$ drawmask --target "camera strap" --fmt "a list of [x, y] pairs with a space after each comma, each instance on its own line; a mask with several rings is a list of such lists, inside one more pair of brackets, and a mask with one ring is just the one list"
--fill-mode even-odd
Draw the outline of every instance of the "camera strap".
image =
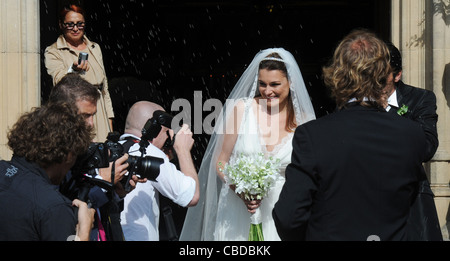
[[137, 144], [141, 141], [139, 140], [138, 140], [132, 137], [128, 137], [124, 139], [126, 140], [125, 141], [122, 145], [124, 150], [124, 152], [129, 153], [130, 148], [135, 144]]
[[167, 236], [169, 241], [178, 241], [179, 239], [175, 225], [174, 221], [173, 216], [172, 208], [168, 205], [166, 205], [162, 210], [166, 228]]
[[[114, 187], [115, 171], [115, 164], [116, 160], [114, 160], [112, 165], [111, 172], [111, 183]], [[110, 192], [111, 192], [111, 199], [113, 196], [114, 192], [113, 188]]]

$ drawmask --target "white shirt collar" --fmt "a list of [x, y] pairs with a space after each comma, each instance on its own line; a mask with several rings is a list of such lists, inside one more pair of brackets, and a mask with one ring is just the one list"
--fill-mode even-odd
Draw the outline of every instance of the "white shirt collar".
[[131, 137], [137, 140], [140, 140], [140, 138], [132, 134], [124, 133], [126, 134], [123, 134], [120, 138], [120, 140], [124, 140], [129, 137]]
[[[348, 103], [356, 102], [358, 100], [355, 98], [353, 98], [349, 100]], [[364, 97], [363, 100], [365, 102], [369, 101], [370, 100], [366, 97]]]
[[[135, 135], [127, 133], [126, 133], [122, 135], [121, 134], [120, 140], [125, 140], [130, 137], [136, 140], [140, 141], [141, 139], [142, 138], [138, 137]], [[153, 147], [161, 151], [163, 151], [157, 147], [150, 142], [149, 143], [149, 144], [147, 148], [147, 150], [152, 147]]]
[[[396, 90], [395, 90], [388, 99], [388, 106], [386, 107], [386, 111], [389, 112], [392, 107], [390, 106], [400, 107], [398, 106], [397, 95]], [[355, 98], [353, 98], [349, 100], [348, 103], [351, 103], [357, 101], [357, 99]], [[366, 96], [365, 98], [364, 96], [363, 101], [369, 101], [369, 100]]]
[[391, 107], [393, 106], [398, 108], [399, 107], [398, 105], [397, 94], [396, 90], [395, 90], [388, 99], [388, 108], [387, 106], [386, 111], [390, 111]]

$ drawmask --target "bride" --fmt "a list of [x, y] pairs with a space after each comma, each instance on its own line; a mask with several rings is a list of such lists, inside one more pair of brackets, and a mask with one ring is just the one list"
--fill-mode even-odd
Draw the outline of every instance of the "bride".
[[[290, 162], [292, 149], [292, 137], [297, 126], [315, 119], [314, 111], [299, 68], [292, 54], [281, 48], [265, 49], [259, 52], [245, 71], [229, 96], [215, 127], [199, 171], [201, 198], [197, 206], [188, 210], [180, 240], [214, 240], [225, 241], [236, 240], [241, 241], [248, 240], [251, 215], [258, 211], [262, 219], [263, 232], [265, 240], [272, 241], [280, 240], [277, 233], [272, 217], [272, 210], [285, 181], [284, 176], [285, 169]], [[250, 154], [263, 153], [267, 157], [271, 156], [281, 160], [281, 166], [278, 179], [264, 199], [256, 201], [249, 201], [234, 192], [234, 186], [228, 182], [220, 167], [241, 153]]]

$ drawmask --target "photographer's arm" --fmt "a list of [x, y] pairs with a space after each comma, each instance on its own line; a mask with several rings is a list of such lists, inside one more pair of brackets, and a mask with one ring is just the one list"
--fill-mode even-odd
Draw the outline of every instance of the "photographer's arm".
[[93, 226], [95, 210], [91, 208], [88, 208], [87, 204], [86, 203], [76, 199], [72, 202], [73, 206], [74, 206], [78, 208], [78, 223], [76, 229], [76, 231], [77, 239], [81, 241], [89, 241], [89, 237], [91, 230]]
[[115, 187], [115, 191], [120, 198], [124, 198], [127, 194], [136, 188], [137, 183], [143, 183], [147, 182], [147, 178], [141, 179], [140, 179], [135, 175], [133, 175], [129, 181], [130, 186], [130, 190], [128, 191], [126, 191], [122, 184], [123, 183], [117, 183]]
[[[123, 177], [127, 172], [127, 169], [129, 165], [127, 162], [128, 158], [128, 154], [126, 152], [122, 157], [118, 158], [114, 163], [115, 176], [114, 180], [114, 184], [117, 184]], [[99, 169], [99, 174], [102, 178], [102, 179], [106, 181], [111, 182], [111, 178], [112, 168], [113, 162], [110, 162], [110, 166], [107, 168], [103, 168]]]
[[178, 158], [179, 163], [181, 172], [190, 177], [193, 178], [196, 184], [195, 191], [194, 195], [188, 206], [194, 206], [197, 204], [200, 197], [198, 175], [193, 162], [191, 152], [190, 152], [192, 148], [194, 143], [194, 139], [192, 138], [193, 132], [189, 129], [188, 125], [184, 124], [178, 133], [177, 133], [175, 141], [173, 146]]
[[[112, 169], [114, 163], [114, 185], [115, 191], [122, 199], [127, 193], [120, 182], [123, 179], [125, 174], [127, 173], [127, 169], [129, 165], [127, 162], [128, 156], [126, 152], [122, 157], [118, 158], [115, 162], [110, 162], [109, 168], [104, 168], [98, 169], [98, 173], [102, 180], [103, 180], [111, 183]], [[89, 195], [92, 201], [96, 202], [96, 207], [100, 207], [109, 201], [109, 198], [105, 196], [105, 194], [99, 187], [95, 187], [91, 190]], [[131, 189], [132, 191], [135, 187], [137, 182], [144, 182], [147, 180], [140, 180], [134, 175], [130, 181]]]

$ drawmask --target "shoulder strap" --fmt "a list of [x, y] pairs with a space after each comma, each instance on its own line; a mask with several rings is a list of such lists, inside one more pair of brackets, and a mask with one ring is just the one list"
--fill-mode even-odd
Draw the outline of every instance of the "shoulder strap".
[[125, 140], [125, 141], [122, 145], [124, 149], [124, 152], [128, 153], [130, 148], [135, 144], [140, 142], [140, 141], [131, 137], [127, 137]]

